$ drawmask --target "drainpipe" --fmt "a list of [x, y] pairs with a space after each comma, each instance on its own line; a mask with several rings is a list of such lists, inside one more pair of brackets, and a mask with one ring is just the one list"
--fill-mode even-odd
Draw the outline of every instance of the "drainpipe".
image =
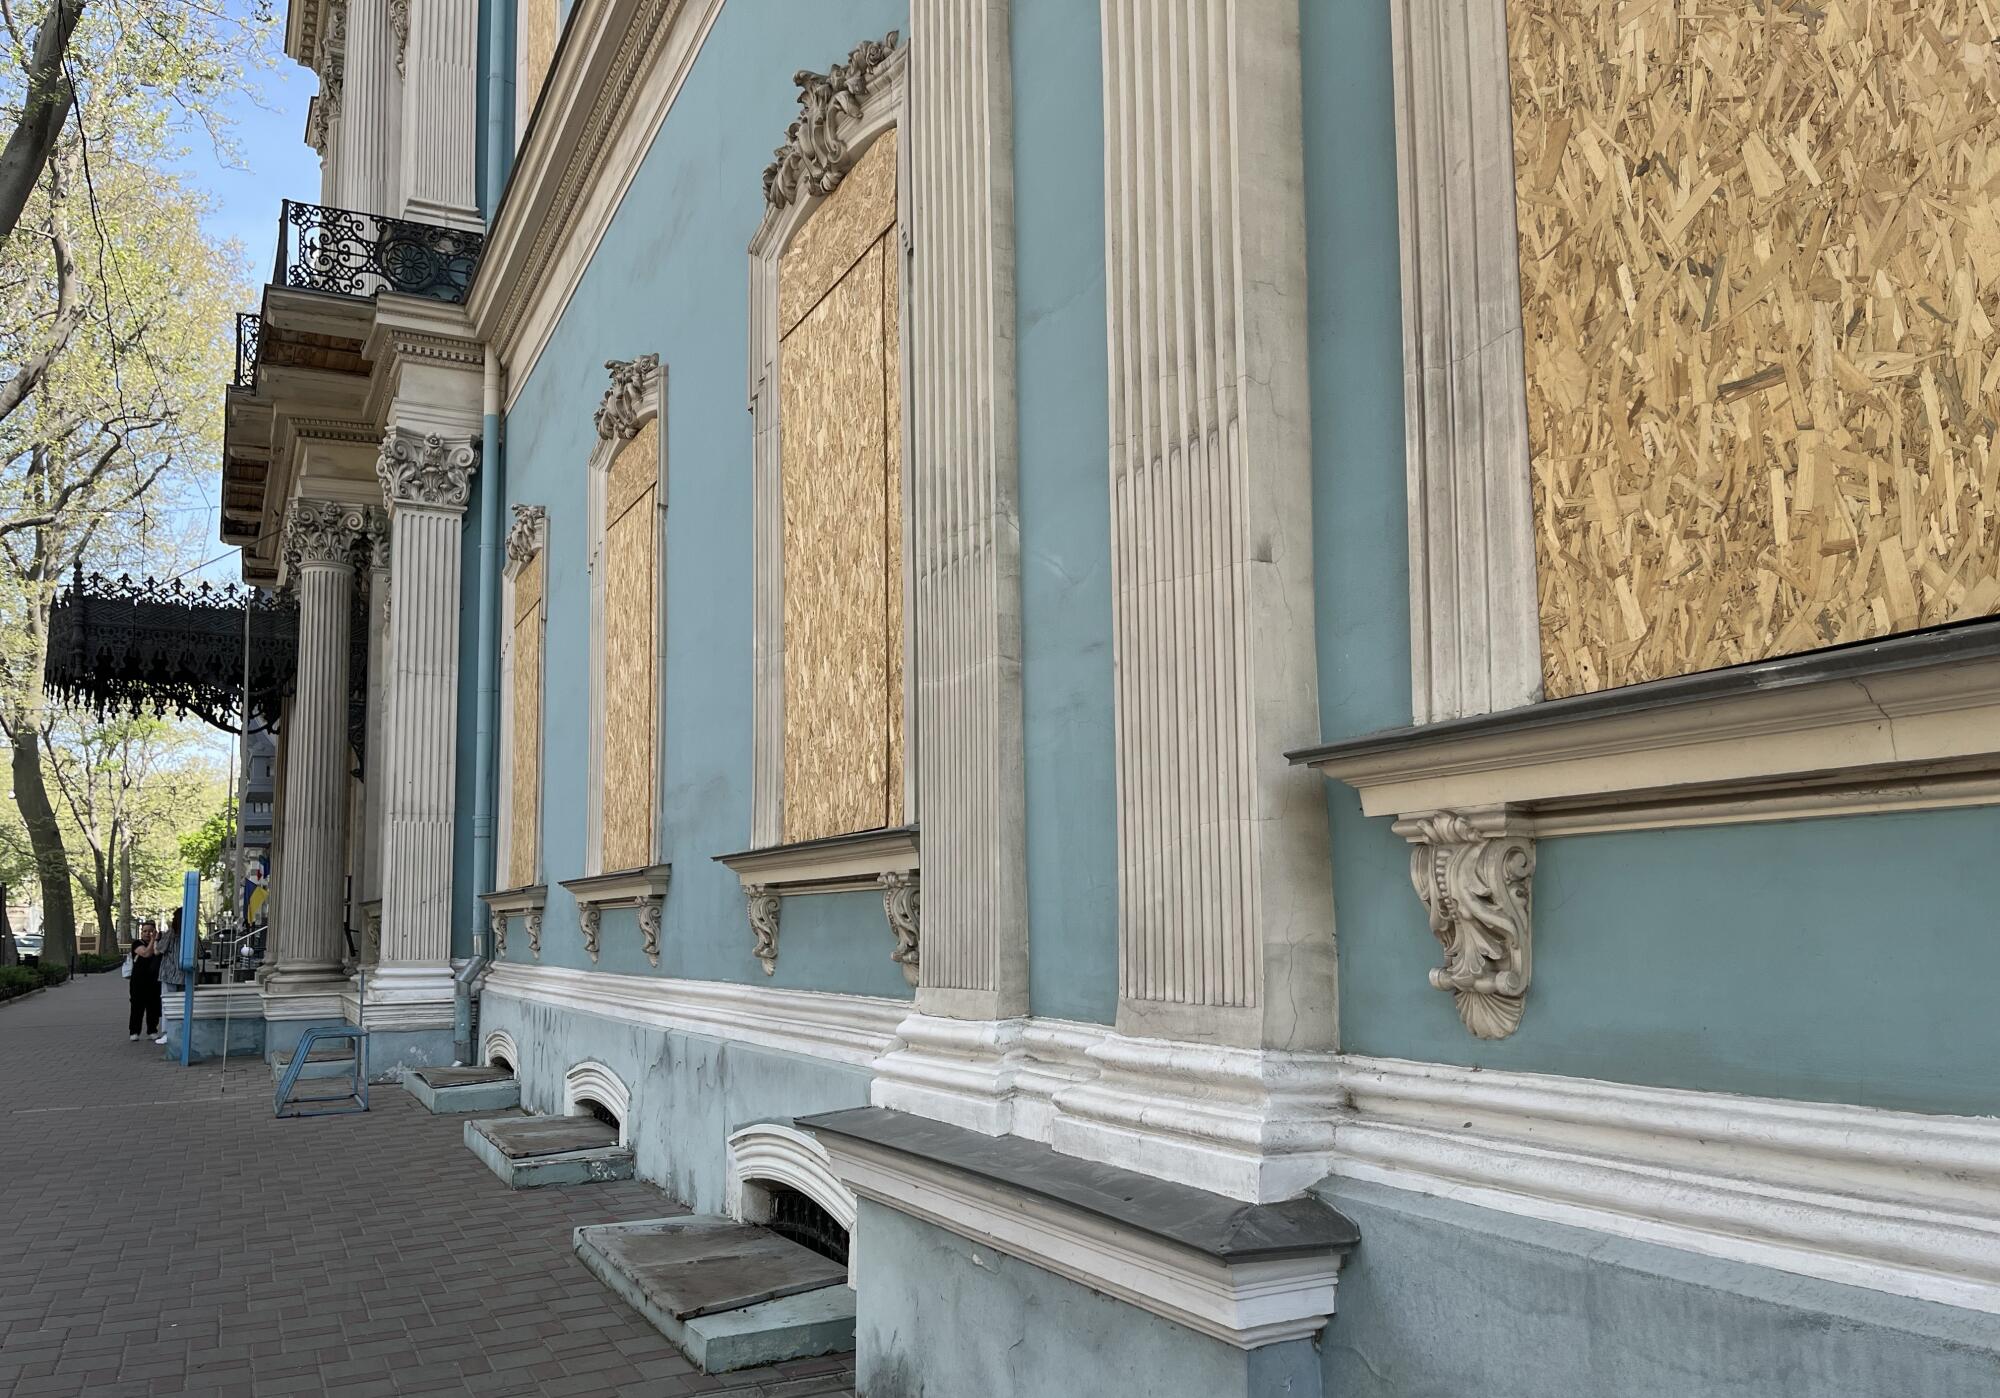
[[[480, 538], [476, 564], [479, 602], [475, 665], [477, 671], [473, 832], [473, 876], [479, 892], [494, 888], [498, 678], [497, 650], [502, 503], [505, 492], [505, 468], [501, 421], [501, 368], [497, 353], [490, 344], [485, 351], [483, 402]], [[471, 1063], [477, 1054], [473, 1042], [473, 995], [487, 964], [490, 920], [476, 914], [471, 956], [455, 977], [454, 1050], [459, 1063]]]
[[485, 79], [483, 109], [483, 149], [481, 153], [480, 204], [490, 228], [503, 193], [514, 153], [514, 4], [509, 0], [484, 0], [482, 8], [483, 29], [482, 42]]

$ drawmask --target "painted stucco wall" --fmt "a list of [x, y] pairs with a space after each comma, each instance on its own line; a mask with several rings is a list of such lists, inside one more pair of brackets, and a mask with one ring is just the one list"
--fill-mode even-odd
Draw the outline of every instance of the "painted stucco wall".
[[[855, 0], [835, 6], [805, 0], [725, 5], [601, 246], [508, 417], [507, 501], [549, 506], [549, 608], [544, 809], [545, 873], [549, 884], [584, 873], [588, 718], [588, 593], [585, 470], [595, 437], [591, 416], [607, 384], [604, 361], [658, 351], [666, 373], [667, 541], [663, 575], [668, 653], [664, 670], [664, 855], [674, 868], [663, 915], [661, 974], [908, 997], [879, 895], [862, 893], [785, 901], [776, 976], [768, 979], [755, 959], [739, 880], [711, 857], [750, 845], [752, 653], [751, 596], [751, 434], [746, 402], [748, 243], [764, 211], [760, 174], [797, 110], [793, 71], [841, 62], [856, 42], [906, 25], [906, 7], [895, 0]], [[587, 968], [572, 898], [552, 886], [543, 932], [544, 963]], [[630, 911], [604, 916], [602, 969], [648, 973]], [[508, 956], [528, 956], [517, 925]]]
[[723, 1213], [727, 1203], [727, 1137], [745, 1125], [867, 1105], [869, 1076], [865, 1069], [698, 1035], [662, 1031], [604, 1017], [489, 993], [483, 999], [480, 1035], [501, 1028], [513, 1036], [520, 1060], [515, 1066], [525, 1109], [554, 1115], [563, 1111], [565, 1074], [578, 1063], [596, 1061], [611, 1069], [631, 1092], [630, 1137], [638, 1176], [657, 1184], [697, 1212]]
[[1337, 1313], [1320, 1338], [1327, 1394], [1348, 1398], [1546, 1398], [1553, 1394], [1656, 1398], [1947, 1398], [2000, 1393], [2000, 1329], [1990, 1316], [1851, 1288], [1370, 1185], [1343, 1184], [1325, 1196], [1357, 1223], [1363, 1240], [1341, 1271]]
[[922, 1398], [926, 1395], [980, 1395], [984, 1398], [1035, 1398], [1085, 1392], [1100, 1398], [1319, 1398], [1321, 1385], [1311, 1341], [1299, 1340], [1247, 1352], [873, 1202], [862, 1200], [856, 1235], [856, 1387], [870, 1398]]
[[1023, 630], [1023, 692], [1031, 1008], [1036, 1015], [1109, 1023], [1115, 1018], [1117, 987], [1117, 879], [1109, 541], [1107, 335], [1105, 316], [1101, 70], [1098, 5], [1066, 0], [1015, 0], [1012, 19], [1019, 444]]
[[[1330, 786], [1343, 1046], [1354, 1052], [1656, 1084], [1971, 1114], [2000, 1113], [2000, 1022], [1982, 978], [1964, 972], [1986, 961], [2000, 892], [2000, 809], [1543, 840], [1534, 893], [1535, 977], [1521, 1030], [1504, 1042], [1479, 1042], [1463, 1031], [1449, 997], [1428, 988], [1426, 972], [1440, 957], [1408, 878], [1408, 849], [1383, 820], [1363, 819], [1353, 792]], [[1329, 740], [1410, 722], [1406, 517], [1393, 95], [1387, 2], [1302, 6], [1315, 468], [1316, 594], [1323, 735]]]

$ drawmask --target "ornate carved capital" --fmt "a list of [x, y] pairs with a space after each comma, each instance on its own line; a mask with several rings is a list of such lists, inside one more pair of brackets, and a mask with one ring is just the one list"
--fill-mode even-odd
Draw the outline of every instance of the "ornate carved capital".
[[406, 76], [406, 67], [409, 20], [408, 0], [388, 0], [388, 18], [394, 42], [394, 62], [398, 76]]
[[601, 909], [598, 905], [589, 903], [579, 904], [579, 919], [584, 945], [593, 962], [598, 961], [600, 946]]
[[610, 373], [611, 383], [593, 417], [599, 437], [604, 440], [626, 441], [637, 435], [645, 396], [659, 372], [660, 360], [658, 353], [651, 353], [629, 360], [608, 360], [605, 367]]
[[658, 966], [660, 959], [660, 936], [663, 910], [661, 898], [648, 896], [639, 898], [636, 905], [638, 922], [642, 936], [642, 945], [651, 965]]
[[541, 954], [541, 935], [543, 910], [539, 908], [532, 908], [525, 915], [525, 923], [530, 953], [538, 961]]
[[897, 52], [901, 33], [892, 30], [882, 41], [866, 40], [851, 50], [847, 61], [822, 74], [800, 69], [793, 77], [799, 91], [800, 116], [788, 127], [785, 143], [774, 150], [774, 159], [764, 172], [763, 186], [767, 204], [780, 209], [801, 198], [832, 193], [846, 174], [848, 151], [847, 132], [860, 117], [864, 101], [881, 70]]
[[779, 922], [782, 900], [779, 894], [762, 884], [749, 886], [746, 890], [749, 919], [754, 941], [754, 953], [760, 961], [767, 976], [774, 974], [778, 953]]
[[369, 567], [379, 570], [387, 569], [390, 563], [391, 545], [391, 522], [387, 511], [377, 507], [368, 507], [363, 539], [366, 546]]
[[918, 875], [913, 872], [884, 872], [879, 876], [887, 919], [896, 942], [890, 958], [901, 965], [906, 981], [913, 986], [918, 983], [920, 959], [920, 888]]
[[547, 512], [545, 506], [516, 504], [512, 508], [512, 522], [505, 540], [505, 554], [508, 565], [518, 569], [526, 564], [546, 546]]
[[288, 569], [295, 570], [303, 566], [323, 565], [352, 567], [358, 546], [365, 537], [370, 523], [370, 509], [365, 506], [343, 502], [302, 498], [291, 503], [286, 515], [283, 537], [283, 555]]
[[479, 437], [451, 438], [392, 427], [383, 438], [376, 470], [384, 494], [393, 504], [462, 510], [468, 502], [472, 476], [479, 466], [481, 444]]
[[492, 960], [504, 959], [508, 926], [508, 914], [501, 908], [490, 908], [489, 913], [489, 922]]
[[1411, 879], [1428, 913], [1431, 930], [1445, 949], [1445, 965], [1428, 973], [1431, 986], [1452, 992], [1464, 1024], [1478, 1038], [1499, 1039], [1511, 1034], [1520, 1024], [1531, 976], [1531, 896], [1536, 844], [1505, 811], [1460, 812], [1438, 811], [1399, 820], [1394, 829], [1413, 843]]

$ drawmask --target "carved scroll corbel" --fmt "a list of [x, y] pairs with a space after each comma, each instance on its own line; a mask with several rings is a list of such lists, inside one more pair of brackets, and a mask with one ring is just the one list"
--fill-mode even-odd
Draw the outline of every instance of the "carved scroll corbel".
[[636, 905], [638, 923], [641, 931], [643, 949], [651, 965], [658, 967], [660, 959], [660, 937], [662, 918], [662, 901], [656, 897], [641, 897]]
[[751, 885], [746, 889], [749, 920], [754, 940], [754, 953], [761, 963], [767, 976], [774, 974], [778, 953], [778, 940], [781, 896], [764, 885]]
[[1427, 910], [1431, 930], [1445, 949], [1445, 963], [1428, 974], [1432, 987], [1452, 992], [1463, 1023], [1477, 1038], [1498, 1039], [1510, 1035], [1520, 1024], [1531, 976], [1531, 897], [1536, 843], [1519, 817], [1505, 810], [1459, 812], [1437, 811], [1403, 818], [1393, 828], [1412, 843], [1411, 879]]
[[539, 908], [532, 908], [525, 914], [525, 923], [528, 940], [529, 949], [534, 959], [539, 960], [541, 955], [541, 934], [543, 910]]
[[896, 943], [890, 958], [901, 965], [906, 981], [913, 986], [918, 984], [920, 960], [920, 887], [917, 873], [890, 871], [879, 876], [887, 919]]
[[593, 962], [598, 961], [600, 946], [599, 940], [601, 917], [601, 909], [597, 904], [585, 903], [579, 906], [579, 920], [584, 946]]
[[489, 920], [492, 955], [493, 960], [503, 959], [505, 955], [506, 941], [508, 926], [508, 914], [501, 908], [491, 908], [489, 912]]

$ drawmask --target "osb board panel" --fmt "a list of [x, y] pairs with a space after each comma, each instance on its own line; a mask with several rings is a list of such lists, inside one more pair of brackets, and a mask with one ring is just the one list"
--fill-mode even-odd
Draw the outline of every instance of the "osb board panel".
[[1994, 398], [2000, 387], [2000, 152], [1992, 138], [2000, 79], [2000, 8], [1977, 0], [1823, 0], [1811, 6], [1758, 6], [1711, 0], [1507, 0], [1545, 687], [1551, 697], [1792, 653], [2000, 609]]
[[558, 38], [558, 0], [524, 0], [527, 7], [525, 40], [520, 78], [526, 92], [529, 109], [533, 107], [551, 65]]
[[889, 734], [885, 824], [896, 825], [904, 821], [904, 652], [903, 519], [901, 435], [902, 391], [900, 357], [899, 288], [894, 237], [885, 239], [883, 289], [885, 484], [887, 502], [884, 525], [887, 616], [885, 637], [888, 681], [885, 720]]
[[896, 131], [892, 128], [882, 133], [794, 236], [779, 263], [779, 335], [788, 335], [821, 298], [869, 251], [896, 220]]
[[543, 588], [543, 556], [537, 552], [515, 575], [513, 587], [513, 613], [509, 622], [517, 624], [540, 607]]
[[632, 438], [618, 449], [609, 468], [606, 497], [606, 519], [614, 522], [627, 512], [644, 492], [657, 486], [659, 471], [659, 431], [657, 418], [647, 421]]
[[604, 727], [601, 868], [610, 871], [641, 867], [653, 862], [654, 756], [656, 693], [655, 557], [654, 494], [650, 486], [606, 528]]
[[881, 826], [886, 822], [888, 778], [887, 515], [883, 312], [884, 238], [824, 297], [781, 345], [779, 370], [783, 536], [785, 762], [785, 839], [800, 840]]
[[[542, 559], [538, 555], [518, 573], [515, 582], [516, 613], [511, 640], [511, 692], [509, 854], [505, 888], [525, 887], [536, 882], [539, 828], [543, 630], [538, 605], [541, 588]], [[524, 606], [520, 602], [525, 593], [535, 600]]]

